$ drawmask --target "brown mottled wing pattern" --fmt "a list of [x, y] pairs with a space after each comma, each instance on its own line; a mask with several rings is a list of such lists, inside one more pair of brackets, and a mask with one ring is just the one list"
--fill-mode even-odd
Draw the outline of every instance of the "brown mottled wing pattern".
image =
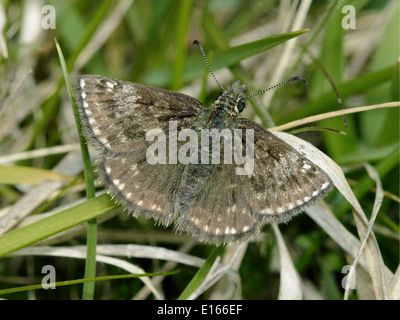
[[[244, 196], [244, 191], [238, 180], [238, 176], [235, 173], [235, 164], [222, 164], [207, 165], [188, 166], [184, 176], [181, 182], [181, 191], [178, 198], [180, 202], [179, 207], [180, 214], [176, 224], [177, 230], [189, 232], [203, 241], [215, 243], [229, 242], [249, 238], [259, 232], [259, 223], [252, 217], [251, 210]], [[187, 192], [191, 198], [185, 201], [185, 196]], [[197, 192], [193, 192], [195, 188], [199, 188]]]
[[[237, 128], [242, 129], [244, 132], [249, 129], [254, 129], [254, 169], [252, 174], [240, 176], [239, 182], [242, 186], [245, 198], [250, 207], [255, 218], [262, 222], [281, 222], [289, 220], [290, 218], [326, 195], [332, 189], [333, 184], [329, 176], [321, 169], [316, 165], [304, 157], [292, 147], [261, 126], [247, 119], [237, 119]], [[244, 141], [246, 136], [244, 133], [243, 137]]]
[[174, 187], [179, 181], [183, 169], [182, 165], [156, 164], [149, 164], [146, 158], [146, 151], [153, 141], [146, 141], [146, 134], [149, 130], [159, 128], [166, 134], [166, 145], [168, 146], [169, 121], [177, 121], [177, 130], [191, 127], [198, 114], [203, 108], [202, 104], [197, 100], [186, 95], [144, 85], [92, 75], [84, 75], [78, 78], [78, 88], [80, 113], [85, 135], [101, 152], [98, 162], [100, 175], [107, 184], [110, 191], [130, 212], [137, 216], [141, 215], [153, 218], [165, 225], [169, 225], [174, 219], [174, 203], [175, 191]]

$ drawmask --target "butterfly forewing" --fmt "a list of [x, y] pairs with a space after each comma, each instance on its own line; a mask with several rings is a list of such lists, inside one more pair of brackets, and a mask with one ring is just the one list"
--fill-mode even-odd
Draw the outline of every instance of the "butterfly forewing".
[[190, 128], [193, 122], [203, 107], [199, 101], [186, 95], [144, 85], [92, 75], [82, 75], [78, 80], [79, 103], [82, 121], [86, 134], [96, 145], [100, 149], [108, 153], [138, 152], [143, 148], [151, 144], [146, 141], [146, 134], [149, 130], [159, 128], [168, 136], [169, 121], [177, 121], [178, 128]]
[[[111, 194], [131, 212], [136, 216], [143, 216], [147, 218], [152, 218], [165, 225], [169, 225], [175, 217], [174, 208], [176, 188], [179, 184], [183, 169], [180, 164], [168, 164], [170, 139], [169, 134], [169, 126], [172, 120], [176, 125], [175, 131], [187, 128], [191, 128], [199, 113], [203, 108], [202, 104], [195, 99], [182, 94], [134, 83], [90, 75], [85, 75], [78, 78], [78, 88], [80, 103], [81, 120], [86, 135], [102, 152], [98, 160], [98, 169], [101, 177], [108, 187]], [[158, 152], [165, 151], [165, 158], [162, 164], [149, 162], [147, 151], [150, 145], [157, 139], [163, 147]], [[148, 138], [148, 134], [152, 129], [165, 134], [160, 137]], [[183, 143], [174, 139], [174, 143], [179, 147]]]

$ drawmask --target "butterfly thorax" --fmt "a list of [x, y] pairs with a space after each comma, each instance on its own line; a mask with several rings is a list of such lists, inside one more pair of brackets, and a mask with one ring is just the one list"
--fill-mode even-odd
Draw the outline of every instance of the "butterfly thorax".
[[233, 83], [218, 96], [212, 107], [216, 110], [220, 110], [226, 113], [232, 117], [238, 117], [239, 113], [243, 111], [244, 107], [244, 101], [246, 96], [247, 88], [246, 84], [241, 85], [239, 81]]

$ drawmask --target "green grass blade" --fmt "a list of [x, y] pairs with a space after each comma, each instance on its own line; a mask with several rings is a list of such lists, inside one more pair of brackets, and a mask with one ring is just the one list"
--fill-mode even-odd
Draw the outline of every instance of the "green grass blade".
[[[307, 32], [309, 30], [300, 30], [265, 38], [245, 44], [230, 48], [221, 52], [216, 52], [213, 56], [212, 68], [215, 71], [222, 68], [231, 66], [239, 62], [244, 59], [269, 49]], [[141, 82], [151, 85], [163, 87], [167, 87], [169, 85], [172, 74], [172, 65], [168, 65], [163, 68], [161, 68], [147, 72], [144, 76]], [[184, 68], [183, 79], [185, 81], [190, 81], [198, 78], [202, 76], [204, 71], [204, 61], [200, 53], [197, 56], [188, 58]], [[207, 53], [208, 48], [205, 49]]]
[[186, 300], [202, 282], [210, 270], [214, 263], [217, 257], [222, 254], [223, 250], [224, 250], [224, 246], [220, 246], [215, 248], [214, 249], [209, 256], [203, 265], [197, 272], [185, 289], [178, 298], [178, 300]]
[[[78, 133], [84, 168], [84, 173], [86, 185], [86, 190], [87, 198], [90, 199], [95, 197], [94, 177], [90, 159], [90, 157], [86, 141], [82, 132], [79, 114], [78, 107], [75, 101], [74, 94], [69, 78], [67, 66], [60, 47], [56, 40], [56, 46], [59, 56], [65, 81], [66, 83]], [[97, 223], [95, 219], [88, 222], [87, 239], [87, 257], [85, 267], [85, 278], [93, 278], [96, 273], [96, 256], [97, 234]], [[83, 299], [93, 299], [94, 295], [94, 282], [88, 282], [84, 284], [83, 295]]]
[[31, 224], [11, 231], [5, 234], [0, 237], [0, 257], [49, 237], [60, 232], [107, 213], [117, 208], [117, 205], [112, 201], [108, 195], [104, 194], [62, 211]]
[[45, 287], [49, 288], [73, 285], [90, 282], [103, 281], [110, 280], [127, 279], [143, 277], [165, 276], [174, 275], [180, 271], [176, 270], [175, 271], [161, 272], [152, 273], [134, 274], [127, 274], [106, 276], [91, 278], [78, 279], [72, 280], [62, 281], [51, 283], [31, 285], [24, 286], [6, 289], [0, 290], [0, 295], [4, 295], [14, 293], [27, 291], [39, 289], [44, 289]]
[[46, 180], [53, 180], [62, 181], [66, 183], [72, 182], [75, 178], [68, 176], [64, 175], [48, 170], [37, 168], [28, 167], [20, 166], [0, 166], [0, 184], [7, 184], [14, 185], [21, 184], [32, 185], [36, 185]]

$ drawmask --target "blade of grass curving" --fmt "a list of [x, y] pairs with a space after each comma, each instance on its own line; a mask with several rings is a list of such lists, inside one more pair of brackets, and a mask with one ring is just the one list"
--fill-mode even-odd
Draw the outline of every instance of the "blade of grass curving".
[[175, 271], [161, 272], [150, 273], [136, 274], [127, 274], [104, 276], [100, 277], [79, 279], [63, 281], [56, 282], [43, 284], [30, 285], [7, 289], [0, 290], [0, 295], [4, 295], [13, 293], [22, 292], [39, 289], [54, 288], [64, 286], [74, 285], [88, 282], [103, 281], [110, 280], [127, 279], [143, 277], [147, 277], [164, 276], [173, 275], [179, 272], [178, 270], [173, 270]]
[[[383, 191], [381, 181], [379, 176], [373, 167], [366, 163], [365, 167], [370, 177], [375, 181], [376, 185], [376, 194], [373, 211], [366, 231], [362, 239], [360, 247], [351, 267], [350, 272], [347, 278], [346, 287], [345, 289], [344, 300], [348, 300], [350, 285], [353, 277], [355, 276], [354, 271], [357, 265], [367, 241], [370, 236], [375, 221], [379, 210], [381, 206], [383, 198]], [[390, 295], [390, 291], [389, 286], [385, 277], [385, 273], [383, 271], [383, 262], [381, 256], [375, 256], [374, 261], [382, 262], [379, 266], [380, 272], [377, 274], [371, 274], [371, 278], [375, 288], [378, 287], [382, 292], [382, 296], [389, 297]]]
[[23, 227], [11, 231], [5, 234], [0, 237], [0, 257], [27, 246], [35, 243], [48, 237], [92, 219], [116, 209], [118, 206], [112, 201], [108, 195], [104, 194], [95, 198], [91, 199], [38, 221]]
[[349, 109], [343, 110], [334, 111], [315, 115], [292, 121], [269, 129], [271, 131], [281, 131], [289, 129], [294, 127], [301, 126], [308, 123], [312, 123], [321, 120], [329, 118], [341, 116], [349, 114], [377, 109], [384, 108], [392, 108], [400, 106], [400, 102], [390, 102], [374, 105], [357, 107]]
[[[301, 31], [296, 31], [269, 37], [234, 47], [228, 49], [217, 53], [213, 57], [213, 63], [212, 67], [214, 71], [226, 67], [234, 65], [244, 59], [269, 49], [307, 32], [309, 30], [299, 30]], [[143, 75], [142, 81], [147, 84], [160, 87], [165, 87], [169, 85], [172, 73], [172, 69], [171, 65], [167, 65], [167, 66], [150, 71]], [[184, 68], [183, 77], [183, 81], [189, 81], [200, 78], [204, 71], [204, 60], [200, 54], [193, 57], [188, 58]]]
[[0, 166], [0, 184], [4, 184], [15, 185], [20, 184], [33, 185], [37, 185], [45, 180], [53, 180], [62, 181], [66, 183], [70, 183], [75, 178], [68, 176], [48, 170], [44, 169], [28, 167], [20, 166]]
[[209, 256], [203, 265], [198, 271], [178, 298], [178, 300], [186, 300], [191, 294], [202, 282], [214, 264], [215, 261], [218, 256], [221, 255], [224, 249], [224, 246], [220, 246], [215, 248], [214, 249]]
[[[64, 77], [68, 91], [69, 96], [73, 112], [78, 133], [84, 167], [84, 173], [86, 185], [86, 190], [87, 198], [90, 199], [95, 197], [94, 177], [87, 145], [86, 140], [82, 132], [78, 108], [74, 96], [68, 73], [68, 69], [58, 42], [55, 40], [57, 50], [60, 60]], [[97, 233], [97, 223], [95, 219], [88, 221], [87, 240], [87, 258], [85, 266], [85, 278], [93, 278], [96, 273], [96, 255]], [[95, 282], [88, 282], [84, 284], [83, 291], [83, 299], [93, 299]]]

